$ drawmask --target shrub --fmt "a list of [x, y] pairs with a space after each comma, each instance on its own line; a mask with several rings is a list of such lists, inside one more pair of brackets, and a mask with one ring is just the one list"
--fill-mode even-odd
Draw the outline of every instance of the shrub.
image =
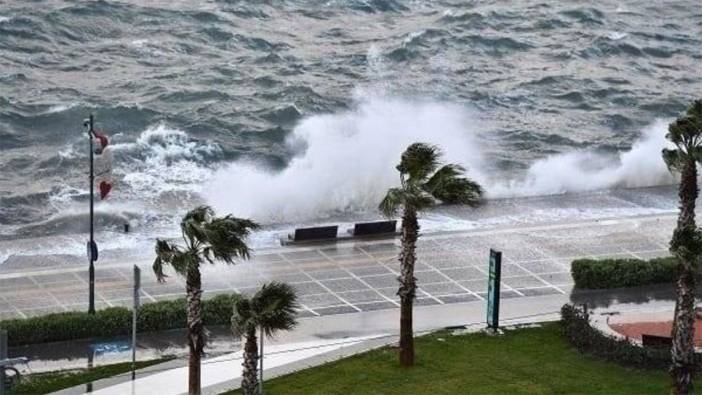
[[212, 325], [225, 325], [229, 326], [231, 322], [231, 317], [233, 313], [233, 295], [221, 294], [211, 299], [207, 300], [203, 307], [203, 321]]
[[589, 354], [627, 366], [641, 368], [664, 369], [670, 365], [670, 350], [666, 348], [646, 348], [633, 344], [627, 339], [621, 339], [606, 335], [590, 325], [588, 314], [581, 310], [569, 304], [565, 304], [561, 310], [561, 327], [568, 341], [581, 352]]
[[[93, 338], [105, 338], [128, 335], [131, 330], [132, 311], [123, 307], [112, 307], [96, 311], [95, 315], [91, 315], [85, 312], [70, 312], [56, 313], [24, 319], [15, 319], [0, 321], [0, 327], [8, 332], [8, 344], [12, 346]], [[186, 307], [185, 298], [146, 304], [140, 306], [137, 324], [140, 333], [186, 328]], [[232, 312], [232, 295], [218, 295], [212, 298], [203, 301], [203, 322], [207, 325], [229, 325]]]
[[[153, 332], [186, 327], [187, 318], [186, 311], [186, 303], [184, 298], [177, 299], [146, 304], [140, 307], [137, 322], [137, 327], [139, 332]], [[203, 301], [203, 304], [207, 303]]]
[[675, 281], [677, 270], [677, 262], [675, 258], [670, 257], [666, 258], [658, 258], [647, 261], [634, 259], [603, 259], [599, 260], [587, 259], [574, 260], [571, 267], [571, 273], [576, 287], [588, 289], [621, 288], [663, 283], [671, 283]]
[[0, 322], [0, 328], [7, 330], [8, 334], [8, 342], [11, 346], [27, 344], [41, 343], [62, 340], [71, 340], [97, 336], [112, 336], [127, 335], [130, 327], [131, 313], [128, 309], [117, 307], [97, 311], [94, 316], [83, 312], [69, 312], [49, 314], [44, 316], [25, 319], [19, 319], [7, 320]]

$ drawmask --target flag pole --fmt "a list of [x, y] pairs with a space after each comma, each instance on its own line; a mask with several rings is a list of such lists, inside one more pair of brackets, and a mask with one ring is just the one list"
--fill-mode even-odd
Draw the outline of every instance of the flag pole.
[[89, 139], [89, 147], [90, 173], [89, 177], [90, 183], [90, 200], [89, 198], [90, 210], [89, 218], [90, 222], [90, 239], [88, 247], [89, 269], [89, 303], [88, 314], [95, 314], [94, 275], [94, 254], [95, 250], [94, 237], [94, 158], [93, 147], [94, 125], [94, 118], [93, 114], [90, 114], [88, 135]]

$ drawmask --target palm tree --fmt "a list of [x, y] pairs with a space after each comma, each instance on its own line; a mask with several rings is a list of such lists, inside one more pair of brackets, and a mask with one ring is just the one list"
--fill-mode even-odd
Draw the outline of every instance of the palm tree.
[[231, 320], [234, 336], [245, 338], [242, 383], [242, 388], [244, 395], [255, 395], [259, 385], [257, 377], [257, 361], [259, 357], [257, 343], [256, 329], [261, 329], [265, 336], [270, 337], [280, 330], [290, 330], [297, 324], [296, 317], [296, 312], [298, 308], [297, 299], [295, 291], [290, 285], [278, 282], [273, 282], [265, 285], [251, 297], [236, 295], [234, 300], [233, 313]]
[[479, 203], [483, 189], [475, 182], [463, 177], [464, 168], [455, 164], [442, 165], [439, 160], [442, 153], [437, 147], [423, 143], [414, 143], [406, 149], [397, 168], [400, 174], [400, 187], [390, 188], [379, 206], [380, 211], [389, 218], [395, 217], [400, 209], [403, 208], [402, 221], [402, 248], [399, 258], [401, 269], [398, 294], [401, 303], [400, 334], [400, 366], [410, 366], [414, 364], [414, 351], [412, 323], [412, 308], [416, 290], [416, 279], [413, 275], [416, 257], [415, 251], [419, 228], [417, 217], [418, 213], [438, 203], [474, 205]]
[[189, 354], [189, 395], [197, 395], [201, 394], [200, 375], [200, 363], [205, 341], [203, 331], [201, 299], [202, 295], [200, 265], [205, 262], [212, 263], [219, 260], [233, 265], [235, 258], [249, 259], [250, 250], [245, 241], [250, 232], [259, 226], [251, 220], [236, 218], [230, 215], [223, 217], [215, 217], [213, 210], [207, 206], [200, 206], [187, 213], [180, 224], [184, 247], [178, 246], [163, 240], [156, 240], [156, 258], [152, 268], [160, 283], [165, 281], [164, 267], [169, 264], [177, 274], [186, 277], [187, 323]]
[[673, 394], [691, 394], [693, 390], [693, 381], [696, 368], [694, 350], [695, 294], [696, 280], [695, 275], [702, 251], [702, 237], [695, 221], [695, 206], [699, 191], [697, 183], [697, 163], [702, 161], [702, 100], [693, 103], [685, 114], [669, 125], [669, 131], [666, 137], [675, 145], [675, 149], [664, 149], [662, 155], [669, 169], [680, 172], [679, 192], [680, 208], [677, 224], [670, 243], [670, 251], [678, 260], [678, 277], [676, 283], [676, 302], [672, 332], [673, 343], [671, 352], [672, 362], [670, 371], [673, 381]]

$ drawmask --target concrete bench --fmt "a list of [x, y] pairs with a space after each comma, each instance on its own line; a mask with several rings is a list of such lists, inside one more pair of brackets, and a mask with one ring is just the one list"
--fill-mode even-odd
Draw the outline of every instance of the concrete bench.
[[295, 229], [294, 233], [288, 235], [288, 240], [292, 242], [320, 241], [337, 239], [338, 225], [334, 225], [332, 226], [327, 226], [303, 228]]
[[397, 222], [395, 219], [390, 221], [382, 221], [359, 223], [355, 224], [353, 229], [349, 229], [348, 231], [352, 236], [356, 237], [371, 236], [393, 234], [396, 232], [396, 228]]

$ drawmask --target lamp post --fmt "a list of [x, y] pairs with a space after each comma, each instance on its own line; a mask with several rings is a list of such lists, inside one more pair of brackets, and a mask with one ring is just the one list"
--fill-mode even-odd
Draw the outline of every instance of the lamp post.
[[95, 314], [94, 275], [94, 262], [96, 259], [97, 248], [94, 241], [94, 164], [93, 139], [95, 135], [94, 128], [94, 116], [91, 114], [84, 124], [87, 129], [89, 140], [89, 150], [90, 172], [89, 176], [90, 190], [89, 205], [90, 237], [87, 248], [89, 263], [89, 301], [88, 314]]

